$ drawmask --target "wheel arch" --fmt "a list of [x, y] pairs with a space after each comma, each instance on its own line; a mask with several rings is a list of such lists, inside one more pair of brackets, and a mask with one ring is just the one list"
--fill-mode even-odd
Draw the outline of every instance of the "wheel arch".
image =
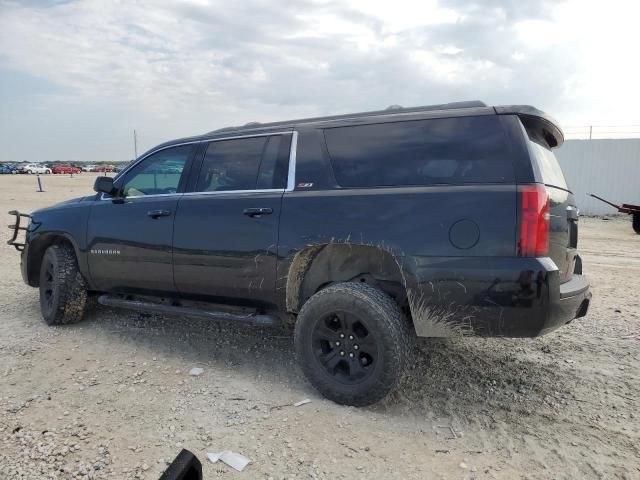
[[305, 303], [313, 294], [331, 284], [342, 282], [365, 282], [377, 287], [393, 298], [405, 312], [410, 317], [407, 298], [405, 273], [401, 258], [397, 257], [388, 249], [378, 246], [343, 243], [327, 243], [307, 247], [296, 253], [288, 270], [286, 289], [286, 306], [288, 312], [297, 314]]
[[29, 244], [27, 262], [27, 279], [30, 286], [35, 287], [39, 287], [40, 270], [43, 256], [48, 248], [53, 245], [59, 245], [66, 244], [73, 248], [76, 258], [79, 265], [79, 250], [74, 240], [70, 235], [60, 232], [42, 234], [30, 240]]

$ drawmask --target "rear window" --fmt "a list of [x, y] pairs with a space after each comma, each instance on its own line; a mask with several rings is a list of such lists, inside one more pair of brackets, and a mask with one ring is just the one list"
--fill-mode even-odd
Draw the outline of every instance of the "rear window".
[[399, 122], [331, 128], [324, 131], [328, 151], [338, 184], [344, 187], [365, 187], [388, 186], [512, 182], [514, 178], [513, 169], [498, 118], [494, 116], [481, 116]]

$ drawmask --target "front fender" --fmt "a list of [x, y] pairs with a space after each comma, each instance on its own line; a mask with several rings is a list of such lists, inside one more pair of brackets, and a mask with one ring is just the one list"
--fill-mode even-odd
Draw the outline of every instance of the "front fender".
[[23, 278], [27, 284], [33, 287], [37, 287], [39, 283], [39, 273], [43, 255], [46, 250], [50, 245], [61, 242], [68, 242], [74, 249], [78, 263], [79, 270], [91, 288], [87, 257], [86, 238], [86, 229], [91, 202], [76, 201], [37, 211], [32, 214], [32, 223], [39, 224], [37, 228], [27, 232], [25, 246], [21, 256], [21, 266]]

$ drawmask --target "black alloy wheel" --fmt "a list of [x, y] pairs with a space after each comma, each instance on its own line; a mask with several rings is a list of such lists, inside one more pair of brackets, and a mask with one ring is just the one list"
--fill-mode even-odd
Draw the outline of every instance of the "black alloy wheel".
[[315, 357], [327, 373], [340, 382], [346, 384], [357, 384], [369, 377], [375, 368], [378, 357], [378, 346], [373, 335], [367, 327], [366, 320], [360, 318], [353, 314], [345, 312], [336, 312], [318, 320], [313, 331], [313, 341]]

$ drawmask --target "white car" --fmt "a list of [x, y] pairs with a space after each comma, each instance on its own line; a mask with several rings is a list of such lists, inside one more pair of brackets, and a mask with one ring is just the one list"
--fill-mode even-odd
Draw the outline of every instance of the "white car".
[[21, 171], [24, 173], [31, 174], [49, 174], [51, 173], [51, 169], [45, 166], [36, 164], [28, 164], [21, 167]]
[[85, 165], [81, 167], [81, 168], [83, 172], [91, 172], [95, 171], [96, 166], [94, 165]]

